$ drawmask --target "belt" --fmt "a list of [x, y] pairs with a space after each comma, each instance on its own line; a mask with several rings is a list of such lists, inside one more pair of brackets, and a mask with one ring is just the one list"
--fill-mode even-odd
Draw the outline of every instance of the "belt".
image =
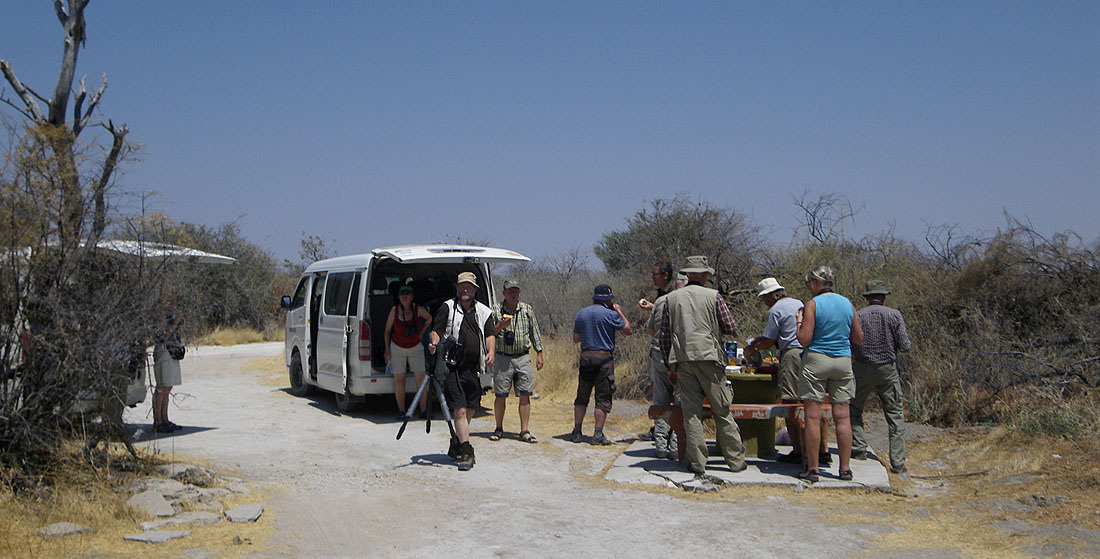
[[529, 352], [517, 353], [512, 353], [498, 352], [498, 354], [510, 357], [520, 357], [524, 356], [529, 355]]
[[584, 349], [586, 350], [582, 350], [582, 352], [590, 352], [599, 353], [610, 354], [613, 352], [604, 350], [600, 350]]

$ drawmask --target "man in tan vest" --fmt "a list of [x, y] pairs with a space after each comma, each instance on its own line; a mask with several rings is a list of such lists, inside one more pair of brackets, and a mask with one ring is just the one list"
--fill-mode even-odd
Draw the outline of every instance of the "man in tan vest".
[[689, 468], [697, 475], [704, 475], [708, 452], [701, 421], [703, 396], [709, 400], [717, 429], [717, 442], [730, 471], [739, 472], [746, 469], [745, 450], [738, 428], [729, 409], [732, 399], [732, 390], [727, 386], [725, 375], [726, 356], [721, 334], [736, 335], [736, 324], [724, 300], [716, 290], [704, 287], [710, 275], [714, 273], [705, 256], [690, 256], [681, 272], [687, 275], [689, 284], [668, 294], [658, 333], [660, 347], [670, 372], [670, 380], [679, 386], [685, 419], [686, 447]]

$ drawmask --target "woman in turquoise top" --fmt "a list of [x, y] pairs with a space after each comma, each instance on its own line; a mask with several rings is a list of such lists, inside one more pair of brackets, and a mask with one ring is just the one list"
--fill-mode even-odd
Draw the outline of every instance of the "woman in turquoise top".
[[[828, 392], [832, 409], [832, 415], [836, 428], [839, 458], [839, 480], [852, 480], [850, 466], [852, 435], [849, 412], [849, 403], [854, 396], [855, 383], [851, 362], [851, 343], [862, 344], [863, 334], [854, 306], [849, 300], [833, 292], [834, 271], [828, 266], [819, 266], [806, 274], [806, 286], [813, 297], [797, 315], [797, 338], [805, 349], [802, 360], [802, 370], [799, 380], [799, 393], [805, 407], [804, 448], [817, 448], [823, 436], [821, 425], [822, 404]], [[813, 482], [819, 479], [817, 454], [810, 452], [807, 456], [807, 468], [798, 478]]]

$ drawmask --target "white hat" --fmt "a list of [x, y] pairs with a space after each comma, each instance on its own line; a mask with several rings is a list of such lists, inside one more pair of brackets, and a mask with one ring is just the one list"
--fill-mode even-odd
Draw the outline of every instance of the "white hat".
[[781, 289], [785, 288], [780, 285], [776, 279], [772, 277], [768, 277], [759, 282], [756, 288], [758, 291], [758, 298]]

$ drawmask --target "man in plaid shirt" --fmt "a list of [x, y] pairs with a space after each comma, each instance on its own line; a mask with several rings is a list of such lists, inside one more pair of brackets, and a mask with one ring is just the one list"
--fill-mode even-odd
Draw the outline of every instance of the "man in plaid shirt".
[[884, 281], [873, 280], [866, 283], [863, 295], [869, 304], [858, 311], [859, 319], [863, 332], [862, 344], [852, 344], [852, 365], [856, 383], [856, 392], [850, 406], [853, 436], [852, 459], [866, 459], [868, 446], [864, 432], [862, 415], [866, 402], [872, 391], [877, 393], [889, 428], [889, 454], [892, 472], [901, 474], [906, 473], [906, 448], [904, 436], [904, 412], [900, 379], [896, 365], [897, 351], [906, 352], [912, 347], [902, 315], [898, 310], [885, 306], [884, 301], [889, 292]]
[[496, 427], [489, 440], [498, 441], [504, 435], [503, 422], [508, 394], [513, 388], [519, 399], [520, 440], [536, 444], [537, 440], [528, 429], [533, 388], [533, 375], [530, 353], [532, 347], [536, 352], [535, 368], [540, 371], [544, 364], [543, 347], [537, 322], [530, 305], [519, 301], [522, 289], [516, 280], [506, 280], [504, 284], [504, 301], [492, 311], [496, 320], [496, 366], [494, 370], [494, 390], [496, 397], [494, 404]]

